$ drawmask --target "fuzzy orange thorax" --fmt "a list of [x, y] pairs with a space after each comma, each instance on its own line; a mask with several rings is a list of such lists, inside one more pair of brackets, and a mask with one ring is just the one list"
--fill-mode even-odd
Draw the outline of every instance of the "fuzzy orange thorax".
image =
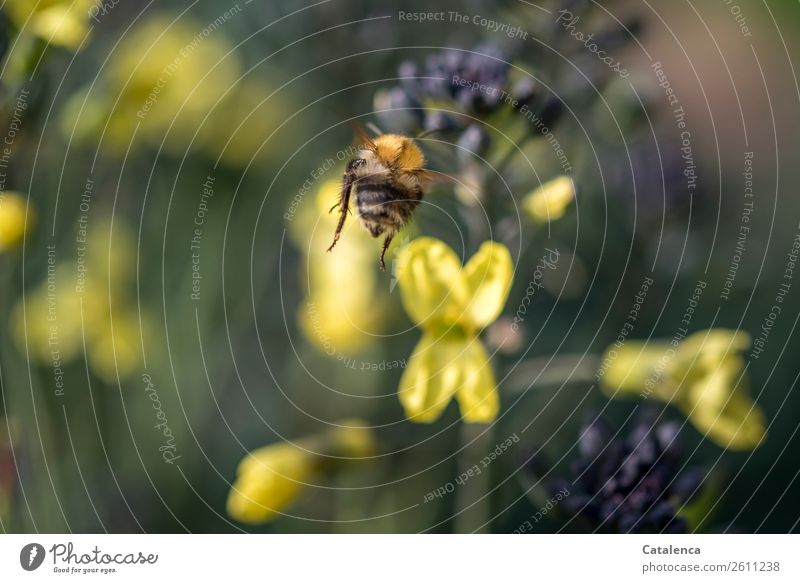
[[375, 151], [378, 158], [389, 166], [395, 168], [410, 172], [421, 170], [424, 166], [425, 160], [422, 152], [412, 139], [405, 136], [394, 134], [384, 134], [374, 139]]

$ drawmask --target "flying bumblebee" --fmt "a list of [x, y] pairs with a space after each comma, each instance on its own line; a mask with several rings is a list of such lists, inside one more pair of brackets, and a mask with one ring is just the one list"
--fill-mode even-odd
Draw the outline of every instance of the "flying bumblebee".
[[356, 206], [361, 222], [374, 239], [385, 235], [380, 258], [381, 269], [385, 271], [385, 254], [394, 236], [409, 220], [425, 194], [425, 189], [432, 181], [443, 180], [441, 176], [425, 169], [425, 157], [412, 138], [396, 134], [381, 134], [374, 138], [369, 137], [360, 125], [356, 127], [358, 155], [348, 162], [344, 174], [339, 202], [331, 210], [339, 207], [339, 219], [329, 252], [333, 249], [339, 239], [347, 217], [351, 193], [355, 192]]

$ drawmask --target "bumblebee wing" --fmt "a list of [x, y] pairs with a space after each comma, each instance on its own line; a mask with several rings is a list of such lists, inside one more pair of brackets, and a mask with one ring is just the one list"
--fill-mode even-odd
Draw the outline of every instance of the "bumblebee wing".
[[355, 134], [355, 145], [358, 147], [365, 147], [374, 151], [376, 147], [375, 143], [366, 131], [363, 125], [358, 122], [351, 122], [350, 124]]
[[458, 180], [451, 176], [435, 171], [425, 169], [417, 172], [417, 176], [425, 185], [440, 184], [457, 184]]

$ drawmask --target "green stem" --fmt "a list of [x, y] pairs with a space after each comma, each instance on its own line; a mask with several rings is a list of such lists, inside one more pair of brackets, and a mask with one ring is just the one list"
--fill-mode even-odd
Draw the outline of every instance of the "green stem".
[[455, 512], [455, 533], [488, 533], [488, 523], [491, 517], [488, 493], [490, 489], [490, 476], [488, 468], [484, 467], [481, 461], [489, 450], [493, 448], [493, 431], [491, 427], [473, 424], [461, 423], [460, 434], [461, 450], [458, 457], [458, 475], [453, 483], [456, 487]]
[[601, 356], [592, 354], [569, 354], [564, 355], [539, 357], [523, 361], [514, 367], [503, 384], [503, 389], [507, 392], [513, 394], [523, 393], [535, 387], [582, 383], [589, 384], [596, 382], [596, 373], [601, 363]]
[[519, 153], [523, 148], [534, 136], [534, 134], [530, 132], [526, 132], [522, 137], [517, 140], [515, 144], [511, 146], [493, 166], [499, 174], [504, 176], [508, 166], [513, 160], [515, 155]]

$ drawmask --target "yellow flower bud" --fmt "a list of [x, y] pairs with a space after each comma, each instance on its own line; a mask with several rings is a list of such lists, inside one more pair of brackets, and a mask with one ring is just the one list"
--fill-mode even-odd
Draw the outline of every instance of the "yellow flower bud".
[[20, 195], [14, 192], [0, 192], [0, 252], [16, 247], [23, 239], [27, 228], [29, 228], [34, 219], [32, 212], [28, 208], [26, 200]]
[[574, 182], [569, 176], [562, 176], [542, 184], [531, 193], [525, 197], [522, 203], [523, 208], [534, 222], [541, 223], [547, 223], [560, 219], [575, 198], [576, 191]]
[[273, 520], [279, 516], [329, 467], [347, 457], [360, 458], [373, 455], [376, 449], [372, 433], [360, 419], [344, 420], [341, 425], [321, 434], [308, 437], [293, 443], [283, 443], [266, 446], [253, 451], [238, 466], [236, 479], [228, 496], [227, 511], [230, 516], [243, 523], [259, 524]]
[[257, 524], [275, 519], [294, 501], [313, 478], [316, 472], [318, 460], [315, 455], [289, 443], [266, 446], [252, 452], [242, 461], [237, 470], [237, 478], [229, 494], [227, 505], [227, 511], [230, 516], [241, 522]]

